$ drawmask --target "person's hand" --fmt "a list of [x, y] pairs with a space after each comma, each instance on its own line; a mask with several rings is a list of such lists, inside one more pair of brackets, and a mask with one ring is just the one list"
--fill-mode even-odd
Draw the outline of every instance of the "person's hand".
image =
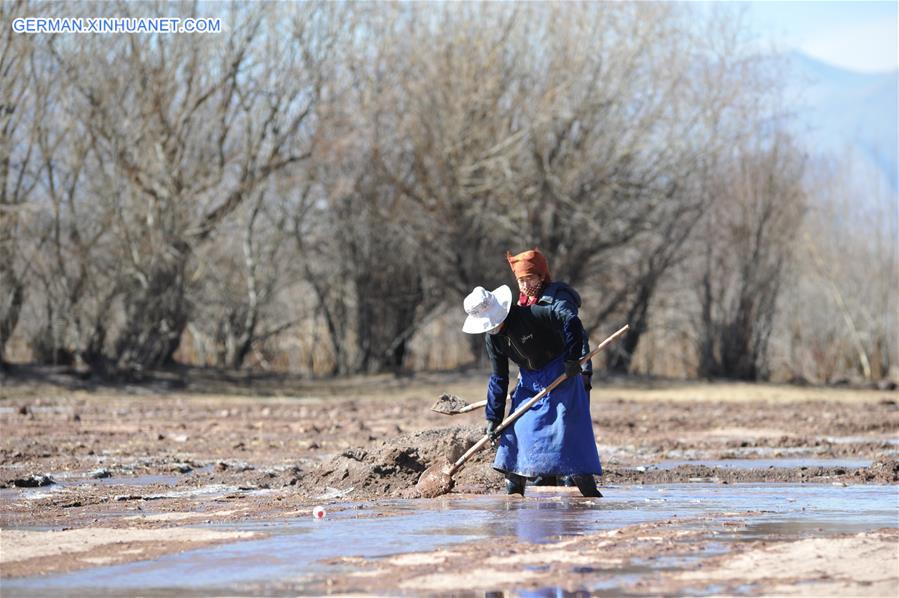
[[491, 419], [487, 419], [487, 427], [484, 428], [484, 434], [490, 435], [490, 446], [496, 446], [496, 440], [499, 436], [499, 434], [496, 430], [498, 424]]
[[569, 360], [565, 361], [564, 368], [565, 373], [568, 378], [571, 378], [581, 374], [581, 366], [578, 360]]
[[585, 390], [589, 392], [592, 388], [592, 375], [588, 373], [583, 373], [582, 376], [584, 386]]

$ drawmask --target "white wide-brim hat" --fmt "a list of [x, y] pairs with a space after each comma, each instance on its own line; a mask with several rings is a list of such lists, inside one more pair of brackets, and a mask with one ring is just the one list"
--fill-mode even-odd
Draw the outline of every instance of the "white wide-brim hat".
[[462, 327], [463, 333], [476, 334], [484, 333], [500, 325], [506, 318], [511, 309], [512, 299], [512, 293], [508, 285], [503, 285], [491, 292], [479, 286], [474, 289], [464, 300], [464, 309], [468, 315]]

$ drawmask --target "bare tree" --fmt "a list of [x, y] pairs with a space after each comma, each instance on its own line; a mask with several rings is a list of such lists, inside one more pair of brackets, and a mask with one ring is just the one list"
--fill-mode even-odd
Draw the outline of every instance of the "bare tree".
[[[777, 72], [766, 57], [753, 53], [731, 11], [698, 16], [690, 5], [639, 3], [537, 3], [351, 4], [313, 3], [226, 5], [221, 35], [40, 36], [2, 35], [1, 75], [0, 332], [4, 346], [15, 328], [39, 359], [81, 361], [93, 369], [135, 373], [179, 359], [224, 367], [241, 367], [302, 362], [317, 372], [399, 371], [410, 365], [409, 344], [418, 334], [451, 334], [462, 297], [474, 286], [512, 282], [503, 254], [538, 245], [550, 258], [554, 278], [572, 283], [583, 295], [582, 316], [590, 332], [627, 320], [632, 330], [606, 362], [613, 370], [630, 371], [646, 331], [665, 330], [696, 347], [683, 371], [751, 378], [767, 376], [770, 357], [791, 350], [803, 363], [826, 362], [812, 377], [831, 377], [851, 366], [867, 377], [882, 375], [895, 361], [895, 344], [876, 325], [895, 323], [888, 284], [863, 298], [851, 269], [834, 268], [834, 256], [818, 242], [802, 256], [807, 267], [791, 270], [792, 237], [802, 214], [801, 162], [788, 140], [771, 134], [780, 124]], [[823, 290], [845, 326], [809, 322], [780, 303], [784, 288], [798, 296]], [[420, 347], [460, 346], [453, 356], [482, 357], [481, 339], [458, 334]], [[178, 16], [208, 16], [209, 5], [160, 4]], [[853, 245], [859, 260], [888, 254], [889, 234], [877, 248]], [[99, 5], [105, 15], [130, 16], [135, 5], [121, 2]], [[24, 14], [41, 4], [6, 3], [3, 15]], [[775, 320], [792, 325], [789, 338], [772, 335]], [[86, 16], [84, 5], [59, 5], [65, 15]], [[414, 363], [449, 363], [417, 355]]]
[[[37, 93], [33, 85], [36, 79], [43, 75], [43, 66], [35, 57], [35, 46], [31, 38], [17, 34], [8, 25], [0, 36], [0, 367], [6, 368], [5, 348], [17, 326], [28, 292], [28, 258], [36, 246], [27, 244], [26, 225], [37, 208], [27, 203], [39, 180], [41, 167], [37, 152], [34, 128], [41, 118], [50, 98], [44, 93]], [[26, 3], [20, 1], [0, 4], [0, 21], [9, 24], [16, 18], [29, 16], [30, 10]]]
[[[76, 113], [88, 136], [98, 172], [91, 173], [112, 183], [105, 191], [109, 205], [114, 206], [115, 251], [125, 268], [115, 285], [124, 315], [113, 344], [116, 368], [134, 371], [170, 362], [192, 312], [191, 288], [198, 266], [192, 259], [197, 248], [213, 239], [214, 231], [248, 199], [258, 195], [277, 173], [308, 158], [311, 121], [330, 41], [314, 27], [318, 12], [330, 10], [325, 4], [309, 4], [291, 18], [263, 7], [230, 7], [227, 33], [212, 39], [199, 36], [136, 36], [116, 38], [113, 42], [96, 38], [76, 47], [54, 47], [54, 54], [67, 76], [66, 81], [77, 94]], [[127, 15], [132, 7], [119, 3], [114, 10]]]
[[786, 268], [795, 248], [795, 237], [804, 211], [805, 197], [802, 181], [804, 158], [784, 135], [779, 135], [765, 145], [758, 145], [735, 152], [732, 169], [720, 173], [718, 188], [719, 197], [704, 224], [702, 240], [706, 250], [697, 287], [700, 312], [697, 323], [698, 335], [699, 374], [709, 377], [728, 377], [751, 380], [763, 379], [768, 376], [767, 350]]
[[[401, 11], [380, 23], [375, 57], [394, 67], [367, 78], [377, 82], [372, 100], [375, 158], [384, 176], [423, 219], [410, 219], [407, 228], [434, 260], [428, 269], [460, 297], [475, 284], [508, 279], [503, 252], [537, 245], [551, 256], [554, 276], [588, 288], [585, 313], [590, 330], [622, 318], [634, 319], [632, 331], [611, 363], [624, 370], [647, 324], [648, 310], [659, 281], [676, 260], [709, 199], [697, 183], [718, 153], [749, 133], [755, 123], [733, 117], [747, 97], [739, 90], [752, 80], [754, 65], [735, 49], [734, 28], [721, 28], [719, 47], [700, 35], [684, 35], [686, 14], [673, 5], [591, 4], [558, 9], [548, 5], [529, 5], [510, 11], [491, 5], [448, 6], [428, 17]], [[432, 242], [435, 223], [440, 229], [439, 243]], [[742, 67], [739, 77], [726, 75], [735, 67]]]
[[[293, 251], [284, 235], [286, 215], [270, 197], [280, 191], [274, 186], [267, 190], [259, 190], [254, 198], [239, 209], [237, 215], [221, 227], [221, 242], [205, 243], [195, 251], [198, 259], [204, 266], [192, 293], [195, 301], [191, 328], [195, 344], [205, 344], [204, 349], [215, 355], [214, 363], [221, 368], [240, 368], [259, 345], [289, 329], [296, 322], [281, 315], [277, 308], [279, 295], [297, 281], [297, 274], [291, 267]], [[226, 242], [228, 238], [238, 242]]]
[[786, 289], [791, 301], [781, 311], [779, 320], [787, 334], [783, 335], [785, 377], [824, 383], [847, 379], [870, 382], [895, 378], [897, 363], [897, 278], [899, 274], [897, 263], [897, 203], [895, 191], [875, 173], [864, 168], [850, 151], [843, 155], [826, 157], [813, 163], [806, 177], [810, 195], [808, 213], [798, 238], [797, 264], [792, 282]]

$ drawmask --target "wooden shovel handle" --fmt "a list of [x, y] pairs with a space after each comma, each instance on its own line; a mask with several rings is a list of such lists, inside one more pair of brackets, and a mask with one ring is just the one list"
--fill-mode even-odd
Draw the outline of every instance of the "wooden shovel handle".
[[485, 407], [487, 404], [487, 400], [486, 399], [467, 405], [461, 408], [454, 413], [459, 414], [469, 412], [477, 409]]
[[[510, 414], [495, 430], [493, 434], [497, 434], [512, 424], [541, 399], [568, 378], [564, 372], [548, 386], [521, 406], [515, 412]], [[459, 458], [446, 473], [451, 476], [455, 474], [470, 457], [484, 446], [491, 438], [491, 434], [485, 434], [482, 438]], [[579, 360], [582, 365], [623, 334], [629, 329], [629, 325], [625, 325], [602, 342], [592, 351]]]

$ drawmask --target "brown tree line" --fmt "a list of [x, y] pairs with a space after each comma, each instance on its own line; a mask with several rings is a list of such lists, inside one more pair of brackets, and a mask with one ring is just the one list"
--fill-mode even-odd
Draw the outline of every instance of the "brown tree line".
[[[24, 35], [3, 29], [0, 66], [0, 350], [17, 347], [36, 362], [84, 365], [96, 373], [134, 375], [178, 360], [230, 368], [249, 366], [333, 374], [414, 368], [414, 348], [430, 343], [436, 353], [469, 342], [468, 362], [482, 353], [480, 343], [457, 332], [461, 299], [473, 286], [511, 283], [503, 254], [536, 246], [547, 252], [555, 279], [568, 281], [583, 293], [583, 322], [594, 335], [626, 320], [633, 329], [606, 364], [618, 372], [632, 370], [646, 332], [667, 329], [687, 343], [690, 374], [758, 379], [772, 375], [769, 346], [790, 277], [806, 204], [805, 160], [784, 131], [774, 63], [745, 42], [733, 14], [700, 15], [688, 5], [644, 3], [520, 4], [346, 4], [310, 2], [298, 4], [158, 5], [159, 16], [221, 16], [222, 34]], [[143, 16], [145, 5], [53, 5], [54, 16]], [[0, 6], [0, 22], [47, 12], [47, 4], [20, 2]]]

